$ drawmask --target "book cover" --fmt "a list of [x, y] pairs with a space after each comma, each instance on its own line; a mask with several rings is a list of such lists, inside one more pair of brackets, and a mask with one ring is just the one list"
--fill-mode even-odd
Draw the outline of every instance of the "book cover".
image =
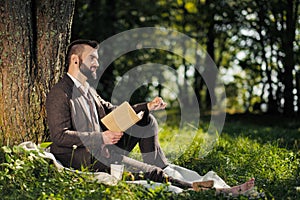
[[142, 111], [137, 114], [136, 113], [127, 101], [125, 101], [115, 109], [107, 115], [101, 119], [101, 121], [109, 130], [117, 132], [123, 132], [135, 124], [140, 120], [142, 119], [144, 112]]

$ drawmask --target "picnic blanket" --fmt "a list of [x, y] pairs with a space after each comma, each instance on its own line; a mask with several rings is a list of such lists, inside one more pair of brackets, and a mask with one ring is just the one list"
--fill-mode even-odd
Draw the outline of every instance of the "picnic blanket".
[[[100, 183], [103, 183], [109, 185], [116, 185], [120, 181], [109, 173], [101, 172], [84, 172], [68, 168], [62, 165], [48, 149], [43, 149], [34, 143], [30, 141], [24, 142], [18, 145], [29, 151], [37, 151], [40, 156], [47, 159], [51, 159], [59, 171], [66, 170], [78, 173], [83, 173], [91, 176]], [[230, 188], [215, 172], [211, 171], [203, 176], [200, 175], [196, 172], [173, 164], [171, 164], [163, 170], [169, 176], [171, 176], [177, 179], [191, 183], [197, 181], [214, 180], [214, 188]], [[135, 181], [126, 181], [127, 183], [138, 184], [145, 186], [147, 188], [152, 188], [161, 187], [163, 183], [154, 182], [150, 183], [145, 180], [139, 180]], [[177, 193], [181, 193], [184, 189], [171, 185], [170, 185], [166, 187], [165, 186], [166, 190]]]

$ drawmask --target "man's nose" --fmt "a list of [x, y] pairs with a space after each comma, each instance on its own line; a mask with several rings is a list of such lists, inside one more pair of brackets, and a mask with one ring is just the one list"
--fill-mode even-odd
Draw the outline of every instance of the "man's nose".
[[91, 66], [99, 67], [99, 63], [97, 59], [94, 59], [91, 64], [93, 65]]

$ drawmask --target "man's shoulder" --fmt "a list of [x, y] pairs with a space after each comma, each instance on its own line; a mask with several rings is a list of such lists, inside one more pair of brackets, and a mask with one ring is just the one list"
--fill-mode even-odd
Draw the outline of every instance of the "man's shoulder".
[[71, 94], [72, 92], [72, 91], [74, 84], [70, 77], [69, 76], [65, 74], [50, 90], [49, 95], [54, 94], [52, 95], [57, 95], [58, 93], [62, 93]]

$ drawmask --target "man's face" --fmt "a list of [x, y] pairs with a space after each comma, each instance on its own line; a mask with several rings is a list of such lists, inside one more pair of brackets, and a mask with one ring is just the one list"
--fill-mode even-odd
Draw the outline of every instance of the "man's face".
[[82, 58], [80, 58], [80, 71], [89, 79], [96, 80], [97, 78], [97, 74], [96, 72], [99, 66], [98, 59], [98, 50], [86, 45], [85, 48], [85, 49], [82, 55]]

